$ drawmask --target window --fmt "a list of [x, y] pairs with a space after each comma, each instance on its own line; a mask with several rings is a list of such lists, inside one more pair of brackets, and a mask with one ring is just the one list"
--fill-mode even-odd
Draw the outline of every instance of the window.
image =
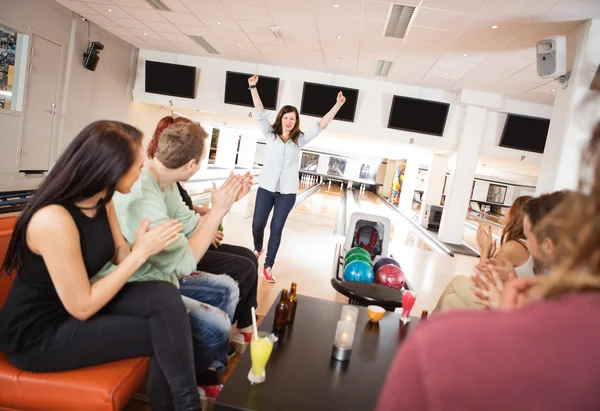
[[28, 51], [29, 36], [24, 35], [6, 27], [0, 26], [0, 109], [21, 111], [22, 107], [24, 91], [26, 67], [26, 62]]

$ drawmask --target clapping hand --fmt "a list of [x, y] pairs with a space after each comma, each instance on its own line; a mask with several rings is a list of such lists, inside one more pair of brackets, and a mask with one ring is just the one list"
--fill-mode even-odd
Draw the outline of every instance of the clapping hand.
[[474, 271], [475, 275], [471, 277], [475, 285], [473, 290], [477, 298], [477, 303], [488, 309], [495, 309], [502, 308], [503, 304], [505, 289], [505, 285], [511, 281], [517, 278], [513, 266], [508, 261], [501, 264], [495, 259], [486, 260], [484, 264], [479, 264], [475, 266]]
[[248, 79], [248, 82], [249, 86], [253, 87], [256, 86], [259, 79], [258, 75], [254, 75]]

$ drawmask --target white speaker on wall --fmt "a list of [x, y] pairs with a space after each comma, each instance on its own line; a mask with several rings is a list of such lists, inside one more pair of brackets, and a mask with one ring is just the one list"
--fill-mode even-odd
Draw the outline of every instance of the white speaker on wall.
[[560, 78], [567, 75], [567, 41], [566, 36], [555, 36], [539, 41], [536, 46], [537, 56], [537, 71], [539, 76], [543, 78]]

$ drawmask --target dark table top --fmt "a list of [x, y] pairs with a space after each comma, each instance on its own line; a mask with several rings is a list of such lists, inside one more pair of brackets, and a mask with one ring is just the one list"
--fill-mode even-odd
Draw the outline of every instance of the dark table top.
[[[340, 318], [343, 304], [299, 295], [295, 322], [279, 337], [266, 368], [266, 382], [252, 386], [246, 377], [251, 366], [250, 349], [243, 355], [214, 404], [214, 411], [249, 410], [257, 411], [330, 410], [370, 410], [374, 409], [388, 369], [403, 338], [416, 327], [420, 319], [414, 318], [405, 326], [400, 321], [400, 314], [388, 312], [378, 324], [369, 323], [366, 307], [360, 307], [351, 357], [346, 363], [331, 359], [331, 355], [337, 322]], [[259, 330], [271, 331], [276, 303], [272, 305]]]

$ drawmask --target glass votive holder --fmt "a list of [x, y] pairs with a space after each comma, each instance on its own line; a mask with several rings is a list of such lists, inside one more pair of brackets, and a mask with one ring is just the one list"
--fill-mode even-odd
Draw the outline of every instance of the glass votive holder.
[[340, 320], [349, 322], [356, 323], [359, 311], [358, 307], [350, 305], [345, 305], [342, 309]]
[[352, 349], [356, 324], [350, 321], [340, 320], [337, 324], [333, 346], [332, 357], [340, 361], [345, 361], [349, 360]]

